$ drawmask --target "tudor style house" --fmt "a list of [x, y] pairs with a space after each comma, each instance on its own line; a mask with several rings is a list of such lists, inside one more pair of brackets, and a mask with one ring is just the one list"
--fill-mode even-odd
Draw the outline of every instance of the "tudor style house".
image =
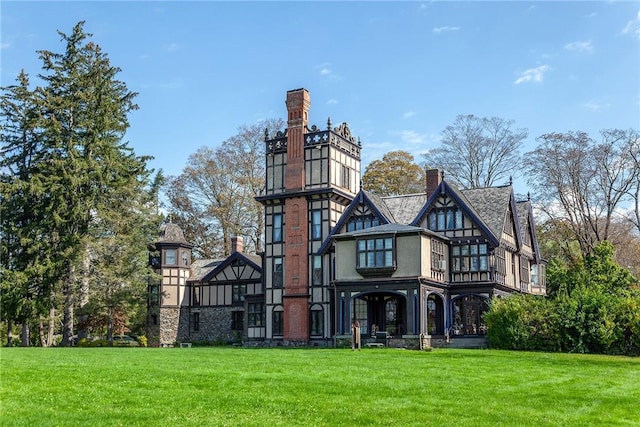
[[428, 170], [424, 193], [382, 198], [360, 188], [361, 143], [351, 133], [346, 123], [333, 127], [329, 119], [326, 129], [307, 125], [311, 101], [307, 90], [300, 89], [287, 92], [288, 128], [272, 136], [265, 134], [266, 154], [265, 192], [257, 200], [265, 207], [265, 248], [261, 256], [242, 253], [242, 238], [233, 239], [234, 253], [225, 260], [190, 260], [191, 247], [175, 224], [165, 224], [151, 260], [161, 278], [150, 287], [149, 320], [149, 342], [159, 345], [205, 340], [239, 341], [264, 345], [341, 345], [351, 341], [351, 325], [358, 321], [363, 342], [415, 348], [449, 345], [476, 346], [485, 344], [487, 329], [482, 317], [490, 300], [514, 293], [545, 294], [545, 265], [540, 256], [530, 201], [517, 201], [511, 186], [460, 190], [445, 180], [441, 171]]

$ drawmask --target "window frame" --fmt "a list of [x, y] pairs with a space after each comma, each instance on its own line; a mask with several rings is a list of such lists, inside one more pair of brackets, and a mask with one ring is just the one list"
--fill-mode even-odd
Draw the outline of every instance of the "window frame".
[[[277, 257], [273, 257], [272, 272], [272, 288], [284, 288], [284, 257]], [[276, 267], [279, 266], [279, 268]]]
[[[396, 254], [396, 240], [394, 235], [381, 235], [379, 236], [356, 239], [356, 271], [362, 275], [390, 275], [397, 269]], [[378, 245], [382, 242], [382, 246]]]
[[311, 240], [317, 241], [318, 240], [322, 240], [322, 210], [311, 210], [310, 214], [311, 218], [310, 225], [311, 228], [310, 233]]
[[252, 303], [248, 303], [247, 309], [248, 311], [248, 316], [247, 327], [264, 327], [265, 319], [265, 315], [264, 304], [261, 302], [256, 302]]
[[280, 243], [284, 241], [283, 230], [283, 213], [274, 213], [272, 216], [272, 243]]
[[488, 243], [465, 243], [461, 244], [454, 244], [451, 248], [451, 271], [458, 273], [477, 272], [485, 272], [489, 271], [489, 248]]
[[[171, 265], [173, 266], [178, 265], [178, 250], [174, 248], [168, 248], [164, 250], [164, 261], [165, 265]], [[172, 254], [170, 259], [169, 253], [170, 254]]]

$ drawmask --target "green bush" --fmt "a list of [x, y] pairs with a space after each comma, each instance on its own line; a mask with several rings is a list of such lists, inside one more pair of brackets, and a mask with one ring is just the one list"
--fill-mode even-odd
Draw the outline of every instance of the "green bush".
[[147, 347], [148, 345], [147, 337], [143, 335], [137, 337], [137, 340], [141, 348], [142, 347]]

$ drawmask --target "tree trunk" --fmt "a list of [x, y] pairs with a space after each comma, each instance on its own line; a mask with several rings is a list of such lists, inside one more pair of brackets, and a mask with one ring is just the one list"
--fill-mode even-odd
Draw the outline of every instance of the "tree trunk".
[[44, 325], [42, 316], [39, 316], [38, 330], [38, 334], [41, 348], [42, 347], [46, 347], [47, 343], [45, 339], [44, 330]]
[[88, 337], [87, 322], [89, 315], [87, 311], [89, 300], [89, 280], [91, 259], [90, 256], [90, 250], [87, 244], [82, 263], [82, 274], [79, 292], [78, 323], [78, 340]]
[[109, 307], [107, 323], [107, 338], [108, 346], [111, 347], [113, 346], [113, 308]]
[[50, 310], [48, 322], [47, 335], [46, 342], [46, 346], [49, 347], [53, 345], [53, 342], [55, 330], [55, 308], [51, 307]]
[[22, 324], [21, 337], [21, 346], [24, 347], [28, 347], [29, 345], [29, 330], [28, 323], [25, 319]]
[[13, 322], [11, 318], [8, 318], [7, 321], [7, 345], [8, 347], [12, 347], [13, 345], [13, 335], [12, 330], [13, 326]]
[[62, 346], [71, 346], [74, 326], [74, 311], [75, 297], [74, 293], [75, 275], [75, 266], [71, 265], [69, 269], [69, 273], [67, 279], [63, 285], [64, 305], [63, 332], [62, 330]]

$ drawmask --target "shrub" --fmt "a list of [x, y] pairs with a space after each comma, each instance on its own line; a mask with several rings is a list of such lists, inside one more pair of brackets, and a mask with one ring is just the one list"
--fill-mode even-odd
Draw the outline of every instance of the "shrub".
[[147, 337], [144, 335], [142, 335], [137, 337], [137, 340], [141, 348], [142, 347], [147, 347], [148, 345]]

